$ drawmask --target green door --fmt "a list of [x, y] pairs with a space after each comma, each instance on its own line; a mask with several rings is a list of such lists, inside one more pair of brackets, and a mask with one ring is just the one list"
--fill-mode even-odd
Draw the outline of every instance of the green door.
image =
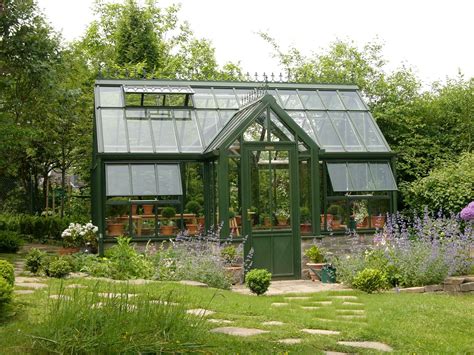
[[252, 252], [252, 268], [264, 268], [270, 271], [274, 277], [287, 278], [300, 278], [301, 272], [300, 260], [299, 209], [298, 174], [296, 145], [289, 143], [249, 143], [244, 145], [242, 153], [242, 194], [243, 234], [249, 237], [245, 250], [246, 257]]

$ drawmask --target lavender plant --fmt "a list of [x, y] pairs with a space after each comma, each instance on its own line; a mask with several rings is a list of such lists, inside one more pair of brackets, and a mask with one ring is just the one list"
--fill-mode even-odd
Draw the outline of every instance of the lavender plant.
[[386, 227], [374, 237], [374, 245], [369, 249], [356, 251], [345, 259], [338, 259], [334, 260], [337, 270], [338, 279], [350, 285], [359, 272], [367, 268], [376, 269], [384, 272], [389, 282], [394, 286], [408, 287], [439, 283], [447, 276], [465, 274], [469, 272], [473, 264], [473, 260], [470, 256], [470, 250], [474, 245], [473, 223], [464, 224], [456, 215], [444, 216], [441, 212], [436, 215], [430, 215], [427, 210], [422, 217], [415, 216], [410, 219], [398, 213], [388, 217]]

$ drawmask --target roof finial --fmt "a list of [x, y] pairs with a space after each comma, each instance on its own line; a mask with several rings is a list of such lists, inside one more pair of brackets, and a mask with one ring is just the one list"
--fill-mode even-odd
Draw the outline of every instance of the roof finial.
[[257, 83], [258, 79], [258, 74], [259, 73], [255, 72], [255, 80]]

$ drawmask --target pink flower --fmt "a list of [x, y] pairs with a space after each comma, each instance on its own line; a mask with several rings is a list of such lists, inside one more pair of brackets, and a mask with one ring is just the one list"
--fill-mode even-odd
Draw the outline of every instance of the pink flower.
[[461, 211], [460, 216], [463, 220], [473, 220], [474, 218], [474, 201], [473, 201], [470, 203]]

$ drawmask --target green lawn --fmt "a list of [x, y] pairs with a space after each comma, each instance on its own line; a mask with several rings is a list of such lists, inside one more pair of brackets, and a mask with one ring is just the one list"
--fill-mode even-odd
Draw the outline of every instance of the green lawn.
[[[366, 353], [372, 352], [338, 345], [337, 340], [361, 340], [382, 342], [401, 352], [434, 352], [438, 353], [455, 352], [474, 352], [472, 333], [474, 326], [474, 295], [455, 296], [440, 294], [397, 294], [389, 293], [368, 295], [360, 292], [330, 292], [300, 295], [309, 296], [308, 300], [285, 300], [284, 296], [248, 296], [222, 290], [199, 288], [166, 282], [156, 282], [147, 285], [135, 286], [83, 279], [64, 280], [48, 280], [49, 287], [29, 295], [16, 296], [14, 311], [6, 310], [0, 325], [0, 348], [2, 353], [39, 352], [37, 336], [59, 337], [54, 327], [61, 328], [61, 336], [78, 339], [79, 335], [75, 327], [80, 327], [80, 323], [71, 323], [73, 318], [95, 313], [107, 312], [107, 309], [89, 309], [89, 303], [98, 301], [97, 292], [136, 293], [143, 296], [130, 298], [127, 302], [142, 307], [176, 308], [167, 317], [175, 317], [177, 323], [189, 324], [184, 328], [172, 328], [171, 334], [163, 332], [168, 344], [165, 348], [170, 349], [173, 342], [190, 349], [194, 346], [205, 352], [218, 353], [257, 353], [284, 352], [314, 354], [325, 350]], [[133, 311], [124, 313], [122, 320], [123, 328], [117, 330], [123, 337], [130, 337], [131, 342], [138, 341], [139, 335], [133, 333], [135, 328], [144, 334], [164, 325], [160, 324], [155, 325], [148, 309], [143, 315], [150, 318], [140, 328], [136, 324], [140, 321], [134, 318]], [[239, 326], [269, 330], [270, 333], [244, 338], [221, 334], [210, 333], [209, 330], [221, 326]], [[194, 316], [182, 316], [186, 309], [203, 308], [217, 312], [207, 318], [232, 320], [233, 324], [215, 324]], [[305, 328], [339, 330], [341, 335], [310, 335], [300, 331]], [[352, 313], [349, 310], [364, 310], [365, 319], [342, 320], [336, 315]], [[331, 298], [332, 295], [353, 295], [359, 299], [345, 301], [362, 303], [362, 305], [343, 305], [344, 300]], [[164, 299], [178, 302], [179, 306], [149, 304], [148, 299]], [[48, 298], [48, 294], [56, 294], [62, 292], [73, 298], [68, 301], [53, 301]], [[302, 343], [295, 345], [284, 345], [275, 341], [285, 338], [302, 338]], [[66, 318], [47, 322], [49, 312], [64, 312], [66, 308], [72, 308], [62, 315]], [[304, 309], [303, 306], [316, 306], [318, 301], [332, 301], [332, 305], [325, 305], [316, 310]], [[87, 289], [64, 289], [64, 286], [73, 283], [87, 285]], [[266, 321], [281, 321], [285, 325], [264, 327], [261, 323]], [[273, 302], [289, 303], [283, 307], [270, 306]], [[80, 334], [82, 341], [88, 341], [87, 334]], [[167, 315], [163, 313], [155, 315], [162, 318]], [[110, 332], [108, 341], [114, 342]], [[187, 338], [190, 344], [183, 345]]]

